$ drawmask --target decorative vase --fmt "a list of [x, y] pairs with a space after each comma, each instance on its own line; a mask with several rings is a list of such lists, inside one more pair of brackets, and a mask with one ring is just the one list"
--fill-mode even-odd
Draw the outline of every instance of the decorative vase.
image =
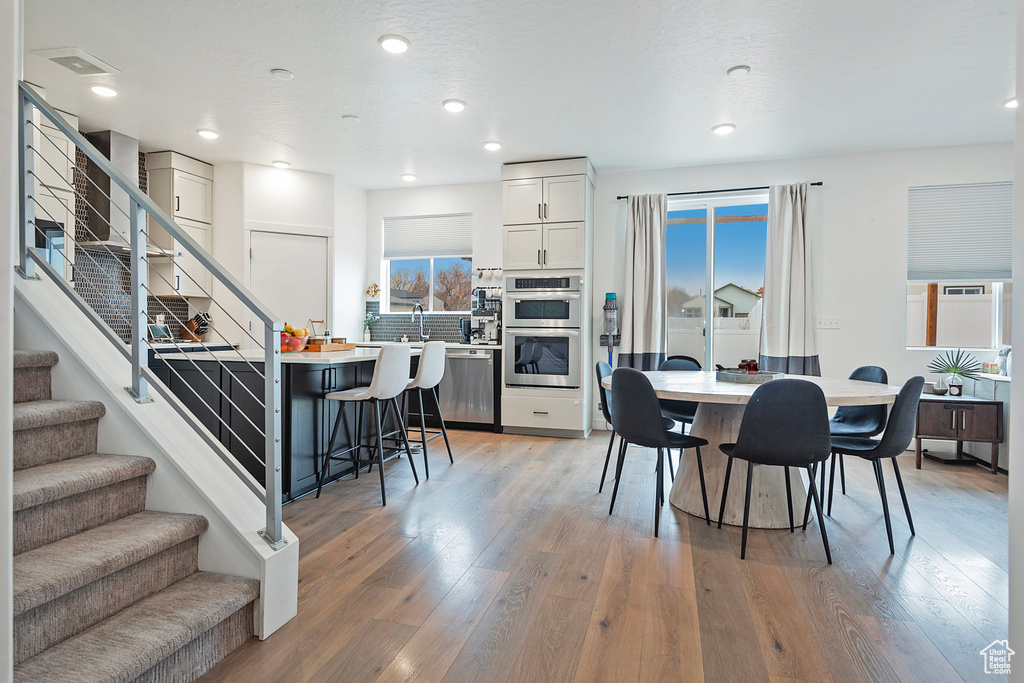
[[372, 334], [370, 329], [369, 331], [368, 329], [363, 331], [363, 341], [366, 342], [370, 342]]
[[948, 378], [945, 374], [941, 374], [935, 383], [934, 382], [933, 392], [939, 395], [943, 395], [947, 393], [949, 386]]
[[952, 374], [949, 379], [949, 394], [952, 396], [961, 396], [963, 393], [963, 382], [959, 375]]

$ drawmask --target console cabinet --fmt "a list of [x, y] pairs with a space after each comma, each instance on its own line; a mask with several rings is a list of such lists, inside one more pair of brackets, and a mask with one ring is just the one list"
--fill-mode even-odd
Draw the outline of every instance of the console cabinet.
[[[920, 470], [922, 457], [927, 457], [951, 464], [973, 464], [980, 461], [964, 451], [963, 441], [990, 443], [991, 447], [991, 468], [994, 473], [998, 470], [999, 447], [1004, 437], [1003, 406], [1001, 401], [989, 401], [966, 396], [956, 397], [923, 396], [918, 408], [916, 436], [916, 467]], [[922, 439], [955, 441], [957, 445], [956, 457], [943, 459], [923, 452]]]

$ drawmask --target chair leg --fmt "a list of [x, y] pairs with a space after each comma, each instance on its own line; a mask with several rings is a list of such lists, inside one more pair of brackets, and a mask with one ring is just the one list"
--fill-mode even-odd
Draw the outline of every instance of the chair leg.
[[809, 485], [809, 490], [815, 506], [816, 514], [818, 518], [820, 531], [825, 552], [828, 564], [832, 565], [832, 560], [823, 513], [823, 507], [814, 483], [813, 471], [809, 467], [808, 469], [811, 473]]
[[654, 535], [657, 539], [659, 532], [661, 507], [663, 504], [663, 449], [657, 448], [657, 459], [656, 476], [657, 488], [655, 496], [654, 521]]
[[747, 474], [742, 534], [741, 549], [741, 560], [745, 559], [745, 550], [747, 541], [748, 531], [749, 512], [754, 464], [748, 461], [747, 464]]
[[733, 457], [729, 457], [727, 464], [724, 480], [717, 527], [721, 528], [723, 519], [730, 479], [733, 461]]
[[427, 439], [425, 427], [425, 413], [423, 407], [423, 395], [422, 388], [418, 390], [419, 410], [420, 428], [422, 441], [421, 445], [423, 450], [423, 458], [425, 473], [425, 477], [429, 480], [429, 466], [427, 458], [428, 454], [427, 450]]
[[616, 433], [612, 430], [607, 450], [599, 486], [599, 493], [603, 492], [603, 484], [604, 484], [612, 450], [615, 441]]
[[792, 494], [790, 472], [789, 466], [785, 466], [784, 468], [789, 519], [791, 533], [794, 533], [794, 519], [792, 499]]
[[841, 452], [838, 455], [838, 460], [840, 469], [841, 487], [842, 494], [846, 495], [845, 471], [844, 460], [844, 456]]
[[412, 457], [411, 450], [407, 435], [406, 427], [400, 411], [398, 405], [397, 399], [393, 397], [390, 400], [394, 407], [397, 421], [399, 425], [399, 429], [413, 474], [417, 486], [419, 482], [414, 462]]
[[[335, 423], [329, 443], [323, 457], [322, 465], [320, 469], [316, 498], [319, 498], [322, 489], [325, 482], [330, 462], [330, 457], [333, 452], [340, 425], [342, 420], [344, 404], [340, 404], [338, 417]], [[330, 411], [326, 412], [329, 416]]]
[[[809, 518], [812, 501], [810, 497], [808, 497], [805, 506], [805, 510], [802, 527], [802, 531], [806, 531]], [[814, 482], [813, 477], [816, 476], [817, 468], [817, 463], [815, 463], [807, 468], [809, 472], [811, 472], [812, 479], [809, 483], [811, 488], [814, 486]]]
[[829, 480], [827, 512], [828, 516], [831, 516], [832, 506], [834, 495], [834, 486], [836, 469], [838, 456], [836, 452], [833, 450], [831, 457], [830, 473]]
[[[710, 526], [710, 520], [709, 509], [701, 452], [699, 446], [695, 447], [698, 467], [699, 477], [701, 488], [702, 498], [705, 514], [706, 524]], [[682, 448], [680, 451], [680, 464], [682, 461]]]
[[358, 479], [360, 466], [359, 460], [361, 455], [363, 431], [364, 402], [359, 402], [357, 406], [356, 430], [356, 446], [355, 455], [356, 459], [355, 466], [355, 479]]
[[446, 427], [442, 412], [440, 406], [437, 388], [436, 386], [432, 388], [432, 392], [435, 399], [437, 410], [443, 436], [449, 456], [450, 462], [452, 465], [454, 462]]
[[916, 535], [913, 523], [908, 501], [903, 484], [901, 475], [896, 458], [891, 458], [897, 483], [899, 488], [909, 527], [912, 536]]
[[[671, 449], [666, 449], [666, 456], [670, 477], [670, 481], [674, 484], [674, 468], [672, 460], [672, 454]], [[680, 449], [680, 462], [682, 461], [682, 457], [683, 449]]]
[[380, 437], [382, 430], [381, 410], [378, 401], [374, 398], [373, 403], [374, 414], [378, 437], [376, 447], [376, 452], [377, 458], [382, 500], [382, 506], [386, 506], [386, 495], [384, 479], [383, 458], [383, 443]]
[[625, 454], [628, 445], [624, 439], [620, 437], [620, 442], [616, 470], [615, 483], [613, 489], [609, 511], [609, 515], [613, 514], [613, 510], [621, 477]]
[[894, 556], [894, 547], [891, 523], [881, 464], [879, 460], [873, 460], [873, 465], [875, 470], [877, 482], [882, 503], [883, 511], [886, 527], [888, 540], [890, 549], [890, 554]]

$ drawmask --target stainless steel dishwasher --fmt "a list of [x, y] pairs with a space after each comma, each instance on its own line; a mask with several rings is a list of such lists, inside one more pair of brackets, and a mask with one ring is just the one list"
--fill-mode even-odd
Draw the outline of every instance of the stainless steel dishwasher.
[[475, 348], [473, 349], [452, 349], [446, 352], [446, 365], [444, 377], [438, 388], [440, 406], [446, 423], [471, 423], [487, 425], [495, 425], [494, 372], [494, 349]]

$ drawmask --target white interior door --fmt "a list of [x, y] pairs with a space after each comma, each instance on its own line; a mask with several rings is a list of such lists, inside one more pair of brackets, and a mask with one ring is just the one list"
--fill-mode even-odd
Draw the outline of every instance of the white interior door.
[[328, 320], [328, 238], [314, 236], [252, 231], [250, 246], [250, 288], [259, 300], [271, 309], [277, 318], [298, 327], [307, 327], [309, 319]]

